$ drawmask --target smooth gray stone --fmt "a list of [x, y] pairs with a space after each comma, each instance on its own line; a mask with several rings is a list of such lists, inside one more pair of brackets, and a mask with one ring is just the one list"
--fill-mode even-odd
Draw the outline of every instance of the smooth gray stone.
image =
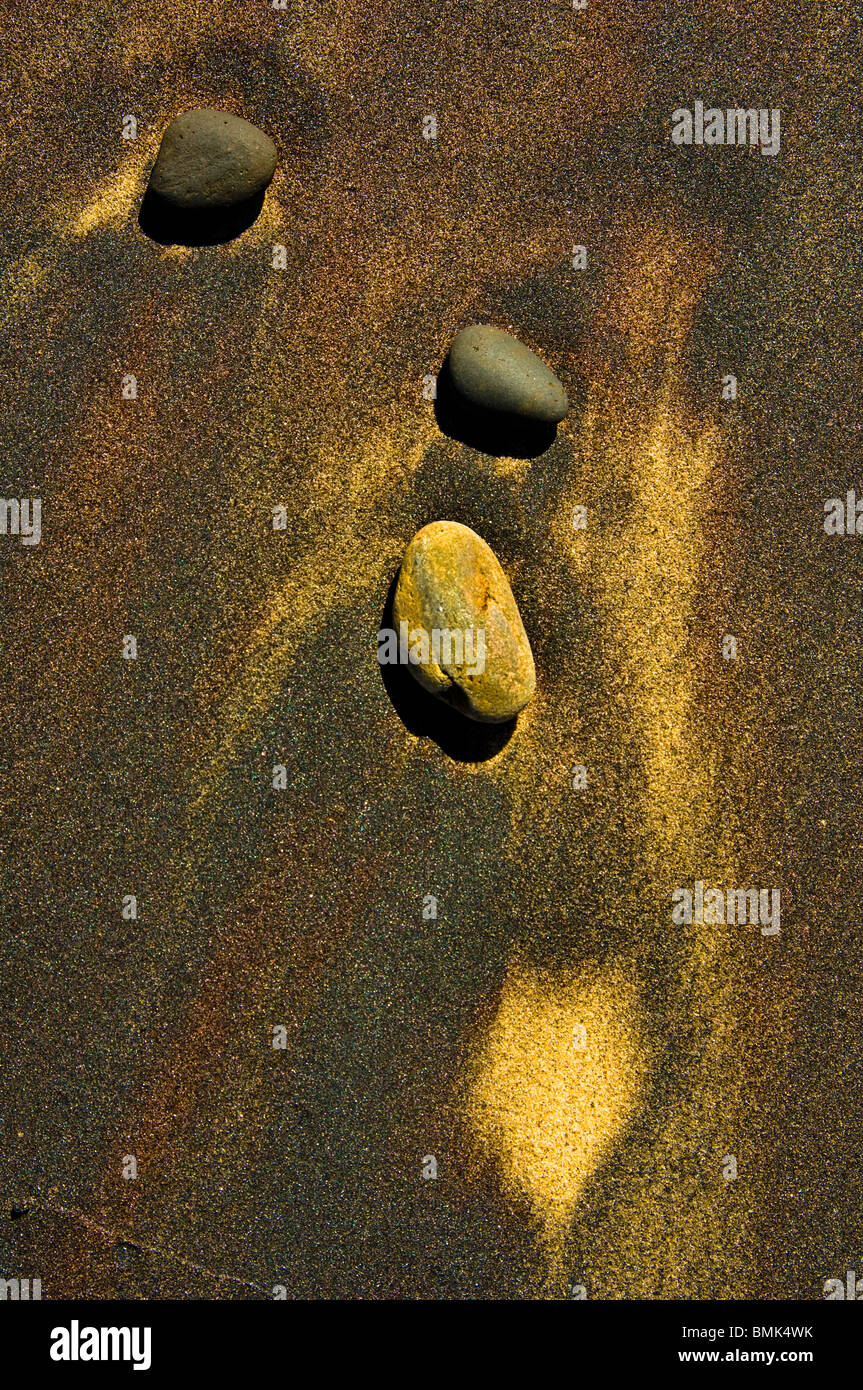
[[232, 114], [206, 108], [189, 110], [175, 118], [165, 131], [149, 182], [149, 190], [179, 210], [225, 209], [247, 201], [265, 190], [271, 181], [277, 164], [277, 148], [267, 135], [245, 120]]
[[548, 424], [557, 424], [569, 412], [569, 400], [562, 384], [548, 366], [528, 347], [510, 334], [491, 326], [474, 325], [459, 332], [451, 347], [448, 360], [452, 384], [462, 397], [477, 407]]

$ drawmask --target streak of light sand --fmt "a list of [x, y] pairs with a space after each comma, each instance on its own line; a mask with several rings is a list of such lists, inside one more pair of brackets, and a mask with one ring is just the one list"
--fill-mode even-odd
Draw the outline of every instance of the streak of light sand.
[[44, 215], [51, 232], [43, 245], [7, 265], [0, 276], [0, 302], [2, 306], [2, 320], [8, 329], [14, 321], [30, 311], [35, 303], [40, 303], [41, 332], [44, 337], [48, 325], [67, 312], [66, 290], [71, 281], [72, 269], [68, 256], [68, 242], [85, 240], [95, 232], [107, 229], [119, 230], [130, 224], [141, 196], [157, 143], [155, 132], [127, 145], [128, 153], [115, 173], [89, 190], [83, 199], [77, 194], [54, 202]]
[[[376, 497], [395, 463], [415, 468], [420, 462], [432, 427], [429, 423], [426, 435], [415, 428], [378, 435], [358, 445], [354, 457], [323, 460], [317, 474], [319, 497], [333, 497], [335, 524], [326, 540], [283, 581], [265, 601], [256, 624], [243, 649], [235, 683], [227, 690], [208, 749], [198, 763], [195, 785], [187, 811], [184, 836], [185, 854], [178, 858], [178, 907], [187, 900], [195, 882], [198, 847], [218, 812], [220, 788], [289, 676], [299, 639], [317, 629], [333, 611], [365, 593], [397, 562], [398, 545], [381, 533], [378, 545], [369, 543], [369, 526], [373, 527]], [[358, 537], [344, 522], [347, 516], [355, 524], [360, 514], [364, 523]]]
[[[716, 761], [698, 714], [700, 654], [692, 635], [709, 557], [708, 526], [713, 510], [712, 490], [725, 488], [723, 432], [713, 417], [695, 418], [684, 400], [680, 360], [695, 308], [714, 267], [713, 257], [678, 226], [654, 224], [644, 228], [631, 245], [621, 238], [618, 264], [609, 273], [610, 292], [590, 342], [600, 341], [603, 319], [627, 349], [624, 370], [611, 370], [607, 361], [594, 360], [584, 414], [575, 437], [573, 474], [552, 520], [553, 543], [601, 617], [604, 676], [610, 725], [600, 731], [605, 746], [635, 731], [646, 769], [640, 818], [653, 846], [656, 867], [687, 860], [712, 815], [711, 775]], [[533, 808], [530, 817], [514, 816], [513, 828], [535, 820], [538, 786], [549, 778], [549, 720], [564, 721], [571, 732], [579, 727], [578, 679], [560, 684], [558, 709], [535, 714], [535, 731], [525, 719], [522, 738], [488, 767], [510, 785], [516, 809]], [[631, 503], [621, 524], [602, 525], [611, 490], [630, 493]], [[586, 505], [590, 521], [586, 530], [572, 529], [574, 505]]]
[[100, 183], [77, 214], [70, 208], [58, 220], [61, 227], [66, 223], [73, 238], [84, 239], [95, 231], [111, 227], [118, 229], [128, 225], [143, 194], [150, 167], [158, 146], [159, 134], [154, 130], [150, 130], [130, 144], [132, 152], [111, 177]]
[[[639, 814], [656, 881], [662, 885], [692, 859], [707, 835], [714, 859], [734, 883], [733, 859], [723, 826], [714, 820], [716, 758], [698, 718], [697, 671], [690, 631], [697, 613], [709, 547], [704, 525], [708, 487], [720, 481], [723, 459], [722, 433], [713, 419], [693, 419], [683, 402], [680, 360], [694, 309], [712, 270], [712, 258], [677, 227], [656, 224], [624, 244], [607, 311], [612, 330], [625, 342], [628, 369], [619, 373], [594, 371], [580, 438], [577, 476], [555, 521], [555, 541], [569, 560], [574, 581], [586, 587], [601, 616], [609, 705], [605, 744], [635, 732], [645, 768]], [[545, 979], [514, 962], [507, 977], [496, 1017], [480, 1052], [465, 1116], [497, 1158], [505, 1183], [526, 1195], [543, 1226], [552, 1282], [559, 1281], [565, 1234], [585, 1187], [644, 1097], [653, 1047], [641, 1024], [638, 980], [651, 963], [636, 956], [625, 968], [620, 957], [593, 976]], [[540, 785], [549, 775], [547, 723], [565, 716], [569, 698], [562, 709], [540, 716], [509, 758], [501, 757], [489, 771], [508, 784], [521, 813], [514, 815], [509, 851], [517, 859], [522, 836], [537, 834], [537, 815], [556, 816], [559, 802]], [[603, 495], [613, 478], [632, 490], [632, 506], [623, 524], [599, 531]], [[705, 970], [720, 946], [718, 934], [703, 931], [693, 944], [692, 977]], [[566, 1031], [588, 1018], [593, 1051], [578, 1060], [571, 1055]], [[570, 519], [575, 502], [587, 504], [594, 523], [587, 531], [573, 532]], [[644, 904], [627, 904], [636, 941]], [[591, 1125], [576, 1128], [587, 1107]], [[721, 1046], [721, 1022], [712, 1043]]]
[[689, 857], [699, 828], [710, 815], [709, 767], [695, 715], [697, 665], [691, 636], [707, 550], [706, 520], [710, 512], [710, 486], [721, 483], [722, 433], [712, 418], [694, 419], [684, 404], [680, 359], [696, 305], [714, 265], [705, 248], [673, 225], [652, 224], [623, 254], [608, 313], [626, 348], [630, 372], [607, 373], [592, 382], [581, 436], [588, 495], [572, 499], [586, 502], [594, 520], [601, 516], [604, 489], [611, 477], [631, 492], [632, 500], [624, 525], [567, 532], [572, 506], [562, 509], [557, 535], [567, 548], [576, 582], [587, 585], [602, 617], [608, 682], [618, 727], [636, 729], [645, 762], [644, 824], [660, 863], [670, 855]]

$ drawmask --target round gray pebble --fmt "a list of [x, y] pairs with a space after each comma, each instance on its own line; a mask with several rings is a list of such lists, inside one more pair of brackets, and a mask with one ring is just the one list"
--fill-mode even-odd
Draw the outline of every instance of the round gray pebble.
[[268, 136], [249, 122], [232, 114], [207, 108], [189, 110], [175, 118], [165, 131], [149, 182], [149, 190], [179, 210], [226, 209], [245, 202], [265, 190], [271, 181], [277, 164], [277, 148]]

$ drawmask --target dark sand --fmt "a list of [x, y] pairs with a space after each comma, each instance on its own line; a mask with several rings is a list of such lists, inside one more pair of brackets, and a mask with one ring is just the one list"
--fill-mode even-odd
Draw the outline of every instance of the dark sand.
[[[3, 497], [42, 496], [43, 542], [33, 550], [0, 536], [3, 785], [0, 1274], [41, 1277], [44, 1296], [262, 1298], [278, 1284], [302, 1297], [559, 1297], [578, 1282], [595, 1298], [819, 1298], [824, 1280], [862, 1267], [861, 737], [863, 539], [824, 536], [823, 500], [862, 486], [859, 403], [861, 359], [859, 48], [850, 6], [655, 4], [409, 4], [94, 4], [71, 16], [3, 11], [0, 443]], [[375, 637], [404, 545], [422, 524], [457, 519], [483, 534], [506, 568], [535, 651], [539, 695], [502, 747], [438, 722], [380, 679]], [[143, 236], [137, 213], [159, 137], [173, 115], [193, 105], [220, 105], [262, 126], [282, 156], [259, 221], [226, 246], [172, 249]], [[574, 406], [550, 450], [537, 460], [488, 457], [442, 435], [422, 391], [459, 327], [478, 319], [515, 331], [562, 377]], [[672, 147], [669, 115], [695, 101], [781, 108], [782, 153]], [[782, 889], [782, 931], [672, 924], [670, 892], [694, 883]], [[739, 401], [719, 400], [724, 373], [739, 375]], [[138, 636], [138, 662], [120, 660], [124, 633]], [[572, 244], [589, 246], [588, 271], [571, 269]], [[273, 763], [288, 767], [288, 790], [270, 790]], [[271, 530], [271, 507], [289, 508], [287, 533]], [[139, 139], [120, 138], [124, 113], [138, 115]], [[121, 919], [126, 893], [139, 896], [139, 921]], [[574, 505], [588, 505], [588, 532], [572, 531]], [[738, 637], [738, 661], [721, 659], [725, 633]], [[138, 400], [121, 399], [125, 373], [138, 376]], [[588, 790], [571, 788], [574, 764], [588, 766]], [[422, 139], [424, 114], [437, 114], [438, 140]], [[273, 244], [287, 246], [287, 270], [271, 269]]]

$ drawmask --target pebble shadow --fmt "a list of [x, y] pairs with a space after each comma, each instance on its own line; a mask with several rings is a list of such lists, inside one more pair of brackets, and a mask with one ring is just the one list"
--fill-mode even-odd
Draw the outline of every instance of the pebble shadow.
[[456, 441], [495, 457], [534, 458], [546, 452], [556, 440], [557, 426], [541, 422], [529, 422], [514, 416], [475, 406], [460, 395], [452, 381], [448, 356], [437, 379], [437, 391], [434, 406], [436, 420], [442, 432]]
[[223, 244], [236, 238], [254, 224], [262, 209], [265, 195], [264, 191], [230, 208], [221, 210], [199, 209], [180, 211], [172, 206], [157, 194], [148, 189], [142, 201], [138, 220], [140, 229], [147, 237], [161, 245], [203, 246]]
[[[384, 687], [395, 710], [405, 726], [414, 736], [431, 738], [447, 756], [458, 762], [483, 762], [494, 756], [506, 746], [515, 730], [517, 718], [498, 724], [483, 724], [464, 716], [423, 689], [403, 664], [379, 665]], [[390, 584], [381, 620], [381, 628], [393, 628], [393, 602], [398, 576], [398, 571]]]

